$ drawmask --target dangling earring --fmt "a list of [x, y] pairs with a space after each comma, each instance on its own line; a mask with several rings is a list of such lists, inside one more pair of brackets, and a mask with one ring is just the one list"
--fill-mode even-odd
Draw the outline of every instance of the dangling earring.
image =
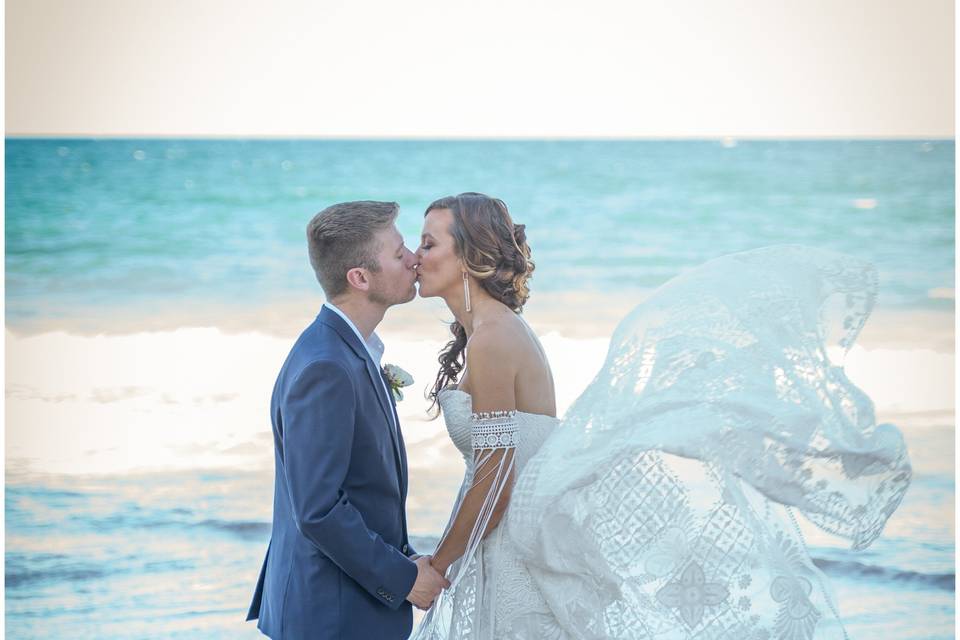
[[471, 312], [471, 305], [468, 275], [466, 271], [462, 272], [464, 291], [465, 300], [466, 312]]

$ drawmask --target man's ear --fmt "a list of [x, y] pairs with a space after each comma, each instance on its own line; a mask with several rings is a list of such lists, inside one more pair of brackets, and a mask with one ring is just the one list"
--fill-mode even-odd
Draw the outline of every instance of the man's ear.
[[354, 288], [363, 291], [367, 291], [370, 286], [370, 282], [367, 270], [361, 267], [356, 267], [349, 270], [346, 274], [346, 278], [349, 285]]

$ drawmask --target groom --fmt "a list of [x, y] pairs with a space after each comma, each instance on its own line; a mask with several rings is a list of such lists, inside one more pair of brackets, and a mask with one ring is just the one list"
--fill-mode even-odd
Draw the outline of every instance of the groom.
[[416, 555], [409, 544], [405, 515], [407, 476], [406, 455], [392, 396], [381, 370], [380, 360], [384, 347], [374, 331], [390, 306], [408, 302], [415, 296], [416, 256], [407, 249], [394, 223], [398, 213], [397, 203], [361, 201], [333, 205], [317, 214], [307, 226], [309, 257], [327, 300], [315, 321], [302, 333], [283, 364], [274, 388], [271, 405], [275, 454], [275, 473], [272, 535], [247, 620], [259, 618], [258, 628], [270, 638], [407, 639], [412, 627], [411, 604], [426, 609], [448, 582], [430, 566], [429, 557]]

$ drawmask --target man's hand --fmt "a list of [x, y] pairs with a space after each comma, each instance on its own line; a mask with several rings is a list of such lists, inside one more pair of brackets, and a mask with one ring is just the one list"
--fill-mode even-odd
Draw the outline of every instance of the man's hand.
[[421, 610], [428, 610], [442, 590], [450, 586], [449, 582], [430, 565], [431, 556], [420, 556], [415, 561], [418, 571], [416, 580], [410, 593], [406, 599]]

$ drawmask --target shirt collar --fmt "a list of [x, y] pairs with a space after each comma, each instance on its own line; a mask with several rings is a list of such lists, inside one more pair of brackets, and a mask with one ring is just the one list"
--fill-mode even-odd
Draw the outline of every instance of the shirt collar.
[[380, 367], [385, 348], [384, 344], [375, 331], [371, 333], [369, 339], [365, 340], [355, 325], [346, 314], [333, 304], [328, 301], [323, 303], [343, 319], [365, 346], [373, 361]]

